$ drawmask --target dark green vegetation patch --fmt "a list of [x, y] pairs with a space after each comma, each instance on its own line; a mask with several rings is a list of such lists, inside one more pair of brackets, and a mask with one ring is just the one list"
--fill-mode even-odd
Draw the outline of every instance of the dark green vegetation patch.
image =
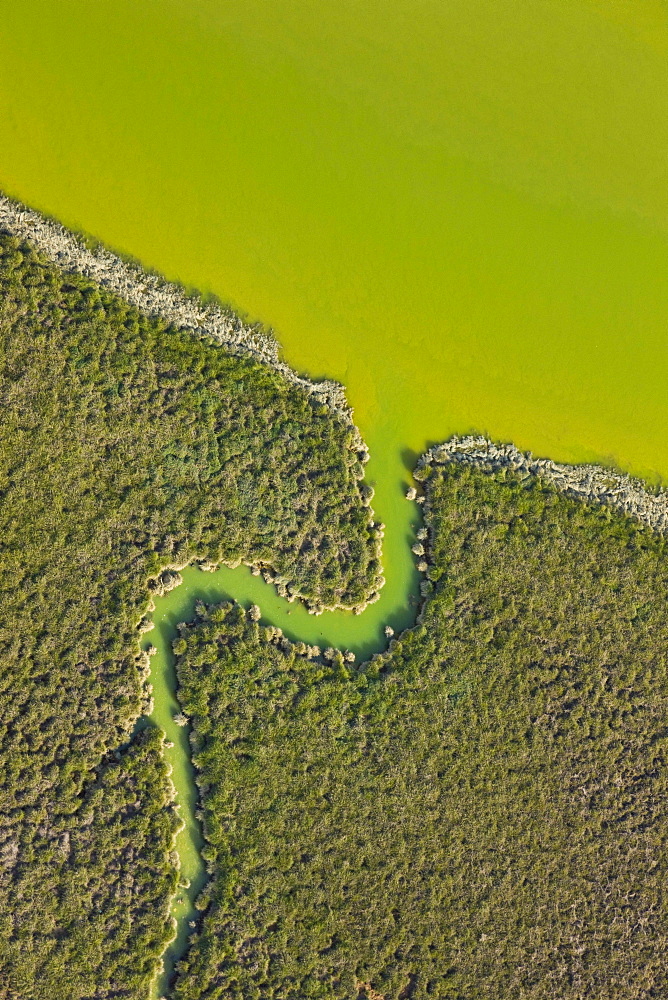
[[168, 564], [182, 564], [195, 557], [212, 561], [241, 559], [271, 564], [293, 589], [322, 604], [360, 605], [378, 584], [377, 535], [360, 492], [361, 468], [354, 431], [269, 368], [149, 319], [84, 278], [62, 273], [12, 237], [0, 233], [0, 800], [0, 986], [24, 1000], [147, 997], [148, 980], [170, 932], [166, 907], [177, 876], [169, 855], [175, 819], [164, 807], [169, 790], [155, 734], [142, 736], [116, 757], [145, 701], [137, 624], [148, 605], [147, 581]]
[[200, 900], [204, 915], [175, 987], [179, 1000], [278, 1000], [384, 998], [619, 1000], [668, 996], [668, 825], [665, 812], [668, 799], [668, 564], [665, 541], [618, 514], [563, 498], [535, 479], [500, 478], [454, 465], [432, 473], [429, 490], [433, 591], [421, 623], [358, 672], [338, 658], [328, 665], [309, 661], [230, 605], [207, 610], [176, 642], [181, 702], [193, 722], [211, 881]]

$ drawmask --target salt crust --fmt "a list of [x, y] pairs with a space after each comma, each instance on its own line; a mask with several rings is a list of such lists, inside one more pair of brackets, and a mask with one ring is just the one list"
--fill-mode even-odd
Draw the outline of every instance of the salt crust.
[[27, 240], [39, 251], [65, 271], [74, 272], [89, 278], [116, 294], [147, 315], [161, 318], [177, 328], [212, 338], [231, 353], [251, 356], [278, 371], [292, 384], [297, 385], [353, 426], [352, 411], [346, 400], [344, 390], [340, 384], [330, 380], [315, 382], [300, 376], [279, 358], [279, 346], [271, 336], [214, 303], [205, 303], [200, 298], [188, 295], [182, 288], [123, 260], [101, 245], [92, 250], [77, 236], [62, 226], [0, 193], [0, 227], [15, 236]]

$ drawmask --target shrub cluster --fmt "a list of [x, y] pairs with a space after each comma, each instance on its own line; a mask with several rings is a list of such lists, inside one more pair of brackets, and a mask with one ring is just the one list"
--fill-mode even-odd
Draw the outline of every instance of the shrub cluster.
[[338, 655], [330, 662], [308, 660], [230, 604], [205, 610], [177, 639], [180, 700], [194, 727], [194, 756], [205, 812], [205, 856], [211, 878], [199, 901], [203, 919], [180, 966], [174, 994], [180, 1000], [244, 1000], [484, 998], [488, 1000], [627, 1000], [668, 995], [668, 822], [668, 565], [666, 540], [614, 511], [565, 498], [543, 481], [451, 465], [433, 471], [427, 483], [431, 592], [418, 625], [392, 641], [389, 649], [356, 671]]
[[2, 846], [2, 895], [8, 890], [12, 909], [2, 909], [0, 919], [3, 941], [3, 973], [11, 984], [8, 998], [42, 997], [49, 1000], [68, 1000], [72, 997], [146, 997], [158, 955], [173, 933], [166, 920], [166, 902], [176, 890], [177, 870], [169, 854], [179, 821], [171, 803], [160, 732], [152, 727], [141, 731], [123, 754], [104, 763], [85, 786], [77, 802], [70, 802], [70, 811], [52, 807], [46, 791], [41, 810], [30, 810], [30, 822], [36, 824], [28, 838], [17, 823], [8, 830]]
[[176, 579], [161, 570], [197, 558], [210, 563], [241, 560], [273, 567], [283, 585], [323, 605], [361, 605], [378, 585], [378, 533], [361, 493], [362, 459], [355, 430], [265, 364], [231, 355], [211, 343], [148, 318], [89, 279], [61, 272], [11, 235], [0, 233], [0, 656], [0, 983], [23, 998], [146, 996], [146, 978], [169, 933], [167, 900], [175, 866], [168, 856], [174, 817], [156, 815], [169, 790], [157, 746], [147, 736], [123, 751], [121, 768], [109, 756], [128, 739], [145, 700], [146, 661], [139, 654], [137, 624], [149, 606], [148, 579], [156, 594]]

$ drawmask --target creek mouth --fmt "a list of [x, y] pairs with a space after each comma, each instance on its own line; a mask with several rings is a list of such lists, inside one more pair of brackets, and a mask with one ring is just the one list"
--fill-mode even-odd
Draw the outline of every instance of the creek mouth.
[[[163, 966], [151, 991], [155, 998], [167, 994], [176, 962], [186, 950], [199, 913], [194, 904], [207, 879], [200, 852], [205, 844], [197, 817], [198, 795], [190, 753], [189, 728], [178, 726], [174, 718], [179, 714], [172, 644], [178, 623], [193, 619], [197, 600], [215, 604], [231, 598], [244, 605], [259, 603], [266, 623], [280, 627], [288, 638], [352, 651], [360, 662], [388, 644], [383, 629], [389, 623], [396, 633], [411, 624], [418, 611], [418, 575], [409, 549], [421, 517], [412, 504], [405, 503], [407, 470], [399, 454], [389, 453], [375, 441], [364, 443], [341, 385], [329, 380], [313, 381], [292, 369], [281, 359], [277, 342], [259, 325], [249, 324], [219, 305], [190, 295], [184, 289], [120, 257], [98, 243], [93, 250], [86, 240], [0, 192], [0, 227], [20, 239], [24, 239], [66, 273], [78, 273], [109, 289], [150, 317], [160, 317], [166, 324], [231, 353], [251, 356], [277, 372], [291, 385], [307, 394], [324, 410], [348, 426], [353, 450], [368, 457], [370, 447], [385, 457], [378, 465], [372, 460], [365, 467], [365, 488], [376, 486], [374, 509], [392, 525], [383, 545], [383, 565], [392, 583], [383, 585], [379, 600], [361, 616], [337, 609], [312, 616], [303, 604], [284, 600], [260, 577], [253, 577], [248, 567], [221, 567], [214, 575], [191, 566], [182, 571], [183, 585], [157, 601], [152, 619], [154, 627], [143, 643], [144, 649], [154, 646], [149, 678], [154, 698], [154, 712], [137, 720], [136, 730], [153, 723], [166, 734], [165, 755], [183, 828], [177, 836], [175, 848], [180, 860], [180, 884], [170, 909], [177, 932], [163, 955]], [[381, 544], [377, 533], [378, 558]]]
[[[176, 722], [180, 707], [172, 641], [177, 635], [177, 625], [195, 618], [197, 603], [213, 604], [232, 599], [246, 608], [255, 603], [262, 609], [262, 624], [280, 627], [288, 639], [321, 646], [332, 646], [353, 651], [359, 664], [387, 646], [390, 640], [381, 621], [382, 610], [377, 603], [360, 616], [340, 611], [313, 617], [304, 605], [281, 598], [273, 586], [251, 572], [247, 565], [232, 569], [223, 565], [213, 573], [204, 573], [193, 564], [181, 571], [182, 583], [161, 598], [155, 598], [154, 627], [143, 647], [155, 646], [149, 679], [155, 704], [149, 721], [164, 730], [167, 741], [165, 752], [175, 790], [175, 799], [183, 825], [174, 844], [180, 863], [179, 885], [170, 910], [177, 931], [162, 957], [162, 967], [154, 983], [151, 1000], [168, 997], [176, 964], [185, 953], [200, 916], [195, 903], [208, 878], [201, 852], [205, 842], [198, 814], [199, 796], [189, 739], [190, 727]], [[482, 437], [455, 438], [424, 453], [415, 470], [416, 481], [428, 478], [427, 466], [455, 462], [480, 467], [491, 473], [512, 472], [545, 479], [559, 492], [585, 502], [613, 507], [663, 534], [668, 533], [668, 490], [650, 491], [642, 481], [596, 465], [563, 465], [522, 453], [512, 445], [499, 446]], [[386, 622], [396, 634], [415, 623], [422, 601], [410, 590], [405, 601]], [[432, 585], [425, 582], [424, 597]]]

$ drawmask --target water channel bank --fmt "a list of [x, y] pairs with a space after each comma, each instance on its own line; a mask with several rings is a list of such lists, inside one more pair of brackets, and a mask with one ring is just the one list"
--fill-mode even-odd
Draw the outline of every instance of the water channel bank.
[[180, 287], [155, 274], [122, 259], [100, 244], [91, 250], [81, 238], [58, 223], [9, 198], [0, 192], [0, 227], [25, 240], [64, 270], [90, 278], [119, 296], [149, 316], [160, 317], [177, 328], [211, 339], [231, 353], [249, 355], [265, 363], [283, 375], [289, 383], [302, 388], [352, 425], [352, 413], [347, 404], [343, 387], [332, 380], [314, 381], [301, 376], [279, 359], [279, 346], [273, 337], [257, 325], [245, 323], [238, 315], [212, 302], [206, 303], [198, 296], [189, 295]]
[[[191, 566], [181, 571], [182, 584], [157, 600], [150, 640], [158, 652], [152, 657], [150, 678], [155, 705], [151, 720], [165, 731], [170, 746], [166, 749], [184, 828], [178, 833], [176, 848], [180, 859], [182, 884], [171, 909], [178, 930], [164, 956], [164, 967], [155, 987], [154, 998], [168, 995], [170, 979], [176, 962], [184, 953], [198, 916], [195, 901], [207, 878], [200, 854], [203, 838], [197, 815], [197, 791], [187, 729], [173, 721], [180, 711], [171, 642], [177, 636], [176, 625], [194, 618], [197, 602], [214, 603], [232, 599], [247, 607], [254, 603], [261, 608], [263, 624], [279, 626], [288, 639], [322, 647], [330, 646], [353, 650], [359, 663], [387, 646], [389, 640], [378, 604], [367, 609], [361, 617], [333, 611], [314, 619], [303, 605], [286, 601], [271, 586], [245, 566], [234, 569], [225, 566], [210, 574]], [[455, 462], [480, 468], [492, 473], [504, 470], [545, 479], [563, 494], [588, 502], [607, 504], [657, 531], [668, 532], [668, 491], [651, 492], [640, 480], [594, 465], [571, 466], [535, 458], [509, 444], [499, 445], [481, 436], [455, 437], [428, 450], [416, 465], [417, 489], [428, 467]], [[410, 626], [418, 616], [419, 600], [408, 594], [403, 621], [396, 631]], [[430, 553], [416, 552], [418, 563], [426, 565]], [[416, 523], [420, 520], [420, 507], [411, 503]]]
[[[150, 720], [165, 732], [167, 741], [166, 756], [175, 790], [175, 797], [184, 826], [177, 836], [175, 847], [180, 860], [180, 882], [190, 884], [180, 886], [172, 905], [171, 914], [176, 923], [176, 935], [165, 952], [164, 967], [155, 984], [152, 1000], [166, 995], [175, 964], [184, 953], [198, 915], [195, 900], [207, 879], [200, 853], [203, 842], [197, 811], [198, 793], [190, 757], [189, 728], [180, 726], [174, 720], [180, 711], [171, 641], [177, 636], [176, 626], [181, 622], [193, 620], [197, 602], [211, 604], [233, 599], [246, 608], [255, 603], [262, 611], [262, 623], [280, 627], [287, 638], [324, 649], [328, 646], [351, 650], [359, 664], [388, 645], [385, 627], [390, 623], [396, 633], [412, 624], [417, 616], [419, 601], [412, 588], [407, 592], [401, 613], [386, 618], [387, 609], [379, 601], [360, 615], [339, 611], [326, 611], [320, 616], [311, 615], [303, 604], [283, 599], [273, 586], [244, 566], [233, 568], [221, 566], [214, 572], [204, 572], [192, 564], [180, 571], [182, 583], [161, 597], [155, 598], [155, 611], [150, 615], [155, 627], [147, 633], [143, 647], [154, 646], [157, 651], [151, 657], [150, 682], [154, 705]], [[403, 503], [412, 513], [416, 528], [421, 520], [420, 509], [404, 499]]]

